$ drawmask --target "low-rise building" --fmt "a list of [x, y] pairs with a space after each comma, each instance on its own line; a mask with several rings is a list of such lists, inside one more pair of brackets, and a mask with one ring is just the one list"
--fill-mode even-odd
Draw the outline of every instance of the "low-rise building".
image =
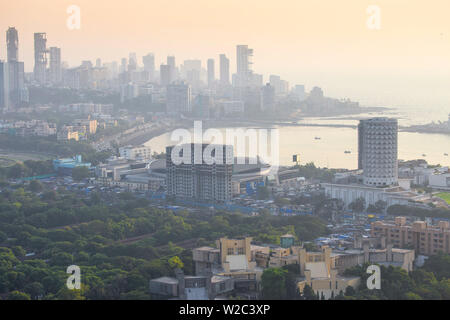
[[385, 237], [387, 242], [401, 248], [408, 247], [414, 248], [417, 254], [424, 255], [431, 255], [436, 254], [439, 252], [450, 253], [450, 229], [448, 221], [439, 221], [437, 225], [430, 225], [424, 221], [416, 221], [411, 224], [407, 224], [405, 217], [396, 217], [394, 224], [381, 221], [376, 221], [371, 224], [371, 237]]
[[66, 175], [71, 176], [72, 174], [73, 169], [79, 167], [85, 167], [89, 169], [90, 171], [91, 167], [91, 163], [83, 162], [82, 160], [82, 156], [80, 155], [75, 156], [77, 157], [71, 158], [61, 159], [57, 159], [53, 160], [53, 166], [58, 175]]
[[142, 145], [140, 146], [127, 146], [119, 148], [119, 152], [120, 156], [121, 157], [128, 160], [145, 159], [150, 159], [152, 156], [151, 152], [151, 148], [147, 146]]

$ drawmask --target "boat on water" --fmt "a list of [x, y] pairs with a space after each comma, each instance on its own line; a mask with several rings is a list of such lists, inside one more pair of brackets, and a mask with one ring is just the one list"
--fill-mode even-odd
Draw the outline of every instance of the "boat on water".
[[444, 156], [448, 156], [448, 153], [444, 153]]
[[343, 153], [347, 154], [351, 154], [351, 151], [348, 151], [348, 150]]
[[321, 140], [321, 137], [315, 137], [315, 140]]

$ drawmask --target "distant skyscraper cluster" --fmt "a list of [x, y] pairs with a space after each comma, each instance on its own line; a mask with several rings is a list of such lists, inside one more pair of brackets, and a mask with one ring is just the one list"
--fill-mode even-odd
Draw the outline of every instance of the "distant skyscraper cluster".
[[8, 110], [22, 105], [28, 103], [28, 91], [25, 85], [25, 80], [24, 63], [19, 60], [19, 37], [18, 32], [14, 27], [10, 27], [6, 32], [6, 39], [7, 61], [0, 61], [0, 108], [4, 110]]
[[[161, 65], [156, 65], [155, 53], [148, 53], [139, 60], [135, 51], [118, 61], [104, 62], [98, 57], [94, 62], [84, 61], [78, 66], [69, 68], [62, 60], [62, 51], [60, 47], [48, 45], [48, 38], [45, 32], [34, 33], [34, 60], [33, 73], [25, 77], [24, 64], [19, 61], [19, 35], [17, 30], [12, 27], [7, 30], [7, 61], [0, 63], [0, 106], [3, 110], [21, 106], [28, 102], [28, 93], [25, 80], [36, 86], [46, 86], [63, 87], [78, 90], [110, 90], [120, 93], [120, 100], [123, 104], [140, 96], [145, 103], [165, 104], [167, 112], [180, 115], [188, 113], [200, 118], [208, 118], [212, 116], [237, 116], [262, 111], [275, 112], [278, 99], [291, 94], [288, 82], [275, 75], [271, 75], [268, 83], [264, 86], [263, 75], [252, 72], [254, 50], [245, 45], [236, 45], [236, 68], [233, 74], [229, 58], [224, 54], [219, 54], [217, 60], [211, 57], [204, 63], [198, 59], [189, 59], [179, 62], [174, 55], [168, 55]], [[298, 86], [292, 94], [304, 100], [304, 86]]]

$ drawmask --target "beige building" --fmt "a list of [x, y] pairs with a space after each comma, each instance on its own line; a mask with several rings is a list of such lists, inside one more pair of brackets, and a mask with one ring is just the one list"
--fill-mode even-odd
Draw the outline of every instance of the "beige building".
[[57, 134], [57, 140], [60, 141], [67, 141], [72, 140], [79, 141], [79, 138], [78, 131], [74, 130], [75, 129], [71, 126], [65, 126], [67, 127], [63, 127]]
[[300, 270], [301, 279], [297, 284], [300, 293], [302, 293], [306, 285], [309, 285], [316, 294], [318, 293], [320, 298], [321, 297], [328, 299], [339, 294], [341, 291], [344, 292], [348, 286], [357, 287], [360, 281], [360, 277], [345, 277], [338, 275], [338, 270], [333, 266], [333, 262], [331, 248], [327, 247], [323, 247], [321, 252], [308, 252], [303, 248], [297, 248]]
[[263, 269], [257, 266], [255, 258], [255, 252], [251, 245], [252, 238], [246, 236], [245, 238], [235, 239], [222, 238], [216, 241], [216, 248], [208, 247], [197, 248], [193, 250], [193, 260], [195, 264], [196, 275], [200, 276], [211, 272], [215, 275], [232, 278], [234, 281], [235, 291], [243, 293], [254, 293], [253, 297], [256, 297]]
[[436, 254], [441, 251], [445, 253], [450, 253], [450, 229], [448, 221], [441, 221], [436, 225], [429, 225], [423, 221], [416, 221], [411, 224], [407, 224], [405, 217], [396, 217], [394, 223], [389, 223], [378, 221], [372, 223], [371, 234], [374, 237], [385, 237], [387, 242], [401, 248], [408, 247], [414, 248], [417, 254], [424, 255], [431, 255]]

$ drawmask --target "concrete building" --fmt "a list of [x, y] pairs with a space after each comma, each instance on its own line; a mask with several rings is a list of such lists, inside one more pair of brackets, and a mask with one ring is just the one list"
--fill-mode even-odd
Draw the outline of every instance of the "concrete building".
[[398, 123], [396, 119], [382, 118], [371, 118], [373, 119], [361, 120], [358, 129], [358, 144], [359, 148], [358, 159], [358, 168], [363, 170], [363, 184], [370, 186], [387, 186], [396, 185], [398, 182]]
[[57, 159], [53, 160], [53, 166], [58, 175], [72, 175], [72, 171], [74, 168], [81, 167], [85, 167], [89, 169], [91, 169], [91, 164], [82, 161], [82, 157], [81, 155], [77, 155], [77, 156], [73, 158], [61, 159]]
[[150, 53], [143, 57], [144, 71], [147, 72], [148, 77], [147, 80], [151, 82], [155, 81], [155, 58], [153, 53]]
[[167, 188], [167, 196], [176, 198], [195, 201], [210, 202], [218, 202], [223, 203], [231, 200], [232, 194], [232, 183], [231, 183], [233, 168], [233, 147], [225, 145], [185, 144], [174, 150], [175, 146], [170, 146], [166, 148]]
[[[193, 250], [193, 258], [197, 275], [202, 275], [212, 273], [216, 276], [227, 277], [234, 280], [234, 291], [238, 292], [242, 295], [255, 298], [259, 289], [259, 285], [263, 269], [257, 266], [255, 256], [260, 247], [255, 247], [251, 245], [252, 238], [246, 237], [245, 238], [235, 239], [222, 238], [216, 241], [216, 248], [206, 247], [198, 248]], [[265, 251], [265, 248], [260, 249]]]
[[172, 76], [173, 74], [169, 65], [162, 64], [161, 66], [160, 64], [160, 82], [161, 86], [167, 86], [172, 83], [173, 79]]
[[385, 237], [387, 242], [393, 244], [397, 247], [413, 247], [415, 251], [418, 255], [434, 255], [441, 251], [448, 254], [450, 253], [450, 229], [448, 221], [441, 221], [436, 225], [430, 225], [424, 221], [416, 221], [411, 224], [407, 224], [405, 217], [396, 217], [394, 224], [381, 221], [373, 222], [371, 228], [371, 237]]
[[46, 78], [47, 66], [48, 63], [47, 56], [48, 51], [46, 46], [47, 42], [47, 38], [46, 33], [35, 33], [34, 36], [35, 63], [34, 68], [34, 80], [40, 84], [45, 84], [47, 80]]
[[211, 88], [214, 86], [215, 82], [215, 63], [214, 59], [208, 59], [207, 62], [207, 77], [208, 87]]
[[360, 282], [360, 277], [345, 277], [338, 274], [338, 270], [333, 267], [332, 258], [332, 250], [328, 247], [323, 247], [321, 252], [308, 252], [303, 248], [297, 248], [301, 277], [297, 284], [298, 290], [302, 293], [306, 285], [309, 285], [315, 293], [327, 299], [337, 295], [341, 292], [345, 292], [346, 288], [350, 286], [356, 288]]
[[216, 104], [220, 113], [224, 115], [239, 115], [243, 114], [245, 110], [244, 107], [244, 102], [239, 100], [229, 100], [225, 101], [220, 101], [216, 102]]
[[325, 190], [325, 195], [330, 198], [342, 200], [346, 207], [359, 198], [364, 198], [366, 206], [373, 205], [378, 201], [382, 201], [386, 202], [388, 207], [392, 205], [409, 205], [413, 201], [419, 201], [423, 199], [425, 195], [420, 195], [403, 188], [400, 186], [395, 186], [384, 188], [380, 188], [373, 186], [371, 187], [359, 184], [345, 184], [323, 183], [322, 186]]
[[73, 126], [65, 126], [57, 132], [57, 140], [60, 141], [65, 141], [72, 140], [79, 141], [79, 136], [78, 131], [75, 130]]
[[229, 277], [213, 275], [212, 274], [203, 276], [187, 276], [180, 270], [176, 270], [176, 278], [168, 277], [163, 277], [151, 280], [150, 283], [150, 293], [154, 295], [158, 298], [165, 299], [198, 300], [213, 300], [218, 296], [230, 293], [234, 290], [234, 280]]
[[267, 86], [262, 87], [262, 110], [265, 111], [274, 111], [275, 107], [275, 88], [269, 83], [265, 85]]
[[252, 78], [252, 65], [253, 49], [251, 49], [246, 45], [238, 45], [236, 49], [237, 49], [237, 64], [236, 83], [235, 83], [237, 87], [246, 87], [250, 85]]
[[225, 54], [221, 54], [220, 57], [220, 84], [224, 86], [230, 85], [230, 62], [228, 58], [227, 58]]
[[430, 187], [444, 190], [450, 190], [450, 173], [435, 173], [430, 175], [429, 174], [428, 180], [429, 178], [429, 185]]
[[152, 155], [151, 152], [151, 148], [143, 145], [139, 146], [127, 146], [119, 148], [119, 152], [120, 156], [121, 157], [128, 160], [145, 159], [151, 159]]
[[7, 62], [18, 62], [19, 60], [19, 44], [18, 31], [13, 27], [8, 28], [8, 29], [6, 33], [7, 49]]
[[49, 51], [50, 53], [50, 59], [49, 70], [50, 80], [52, 84], [60, 84], [62, 81], [62, 75], [61, 54], [61, 49], [56, 47], [50, 47]]
[[166, 101], [167, 99], [167, 112], [170, 113], [177, 114], [188, 113], [192, 112], [192, 100], [191, 89], [190, 85], [182, 82], [176, 83], [168, 85], [167, 88]]

